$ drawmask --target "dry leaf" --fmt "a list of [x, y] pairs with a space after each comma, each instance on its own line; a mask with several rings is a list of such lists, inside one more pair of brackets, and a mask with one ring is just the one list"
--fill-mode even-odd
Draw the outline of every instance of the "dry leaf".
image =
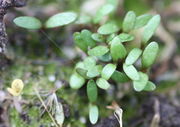
[[19, 96], [21, 93], [23, 89], [24, 85], [23, 81], [20, 79], [16, 79], [12, 82], [11, 87], [12, 88], [7, 88], [7, 91], [14, 96]]

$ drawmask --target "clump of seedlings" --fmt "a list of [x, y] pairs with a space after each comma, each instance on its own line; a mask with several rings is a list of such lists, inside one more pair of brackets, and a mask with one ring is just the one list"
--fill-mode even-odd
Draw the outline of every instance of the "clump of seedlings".
[[[158, 53], [159, 48], [158, 43], [150, 40], [157, 28], [160, 22], [160, 15], [155, 15], [145, 14], [137, 17], [133, 11], [129, 11], [126, 15], [121, 25], [114, 21], [105, 21], [105, 23], [98, 28], [96, 32], [92, 32], [89, 30], [85, 29], [80, 32], [74, 32], [74, 41], [76, 46], [84, 52], [86, 56], [83, 60], [78, 62], [75, 67], [73, 73], [70, 78], [70, 87], [74, 89], [80, 89], [84, 85], [86, 85], [87, 91], [87, 95], [90, 103], [89, 106], [89, 118], [91, 123], [94, 124], [97, 122], [99, 115], [99, 111], [98, 107], [96, 103], [98, 96], [98, 88], [105, 90], [107, 90], [111, 87], [110, 80], [112, 80], [116, 83], [122, 83], [131, 82], [134, 90], [138, 92], [143, 91], [152, 91], [157, 87], [154, 83], [150, 81], [148, 76], [149, 70], [155, 61]], [[78, 17], [76, 13], [72, 12], [63, 12], [50, 17], [44, 25], [37, 18], [25, 16], [16, 18], [14, 21], [16, 25], [28, 29], [54, 28], [59, 26], [63, 26], [75, 22], [77, 24], [85, 23], [87, 19], [85, 17], [81, 16]], [[111, 14], [115, 10], [115, 6], [110, 5], [106, 4], [97, 12], [98, 16], [93, 17], [93, 19], [89, 19], [95, 24], [100, 24], [100, 23], [104, 16]], [[141, 36], [137, 38], [137, 34], [139, 35], [140, 28], [142, 32]], [[137, 39], [140, 38], [140, 41]]]
[[[135, 91], [152, 91], [157, 87], [154, 83], [150, 81], [148, 76], [149, 70], [155, 61], [158, 53], [158, 43], [150, 40], [157, 28], [160, 21], [160, 15], [155, 15], [145, 14], [137, 17], [133, 11], [129, 11], [126, 15], [124, 19], [121, 27], [114, 22], [108, 22], [99, 27], [95, 33], [85, 29], [80, 32], [74, 33], [74, 40], [77, 47], [83, 51], [87, 55], [84, 59], [76, 64], [74, 71], [70, 79], [70, 86], [74, 89], [78, 89], [85, 85], [87, 89], [87, 95], [90, 103], [89, 110], [89, 118], [92, 124], [94, 124], [97, 122], [99, 113], [98, 108], [96, 101], [98, 97], [98, 88], [102, 89], [107, 90], [111, 87], [109, 80], [113, 80], [114, 82], [119, 83], [131, 82], [133, 87]], [[143, 28], [140, 44], [136, 44], [136, 30], [142, 28]]]

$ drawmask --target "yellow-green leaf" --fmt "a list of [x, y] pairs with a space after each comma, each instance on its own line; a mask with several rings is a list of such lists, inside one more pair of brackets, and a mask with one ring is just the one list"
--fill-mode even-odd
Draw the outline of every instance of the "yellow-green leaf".
[[60, 26], [63, 26], [71, 23], [75, 21], [77, 17], [77, 14], [73, 12], [62, 12], [64, 13], [60, 13], [56, 14], [48, 19], [46, 23], [46, 28], [52, 28]]
[[144, 89], [142, 90], [148, 91], [152, 91], [156, 89], [156, 85], [152, 82], [150, 81], [148, 81]]
[[151, 42], [145, 49], [143, 52], [142, 57], [142, 64], [143, 68], [147, 68], [151, 66], [154, 62], [156, 58], [158, 53], [159, 47], [157, 43], [158, 42]]
[[85, 79], [83, 77], [76, 73], [72, 74], [72, 76], [70, 78], [70, 87], [74, 89], [78, 89], [82, 87], [85, 82]]
[[143, 90], [145, 87], [148, 81], [148, 77], [147, 74], [140, 72], [139, 71], [139, 76], [140, 76], [139, 80], [137, 80], [133, 81], [133, 86], [135, 90], [139, 92]]
[[126, 58], [125, 62], [126, 64], [127, 65], [131, 65], [135, 63], [138, 59], [142, 53], [142, 50], [138, 48], [135, 48], [131, 50]]
[[94, 80], [89, 80], [87, 84], [87, 95], [90, 102], [95, 102], [97, 100], [98, 92], [96, 84]]
[[129, 34], [123, 33], [118, 36], [121, 42], [126, 42], [134, 40], [134, 36]]
[[142, 27], [146, 25], [152, 17], [153, 16], [149, 14], [145, 14], [140, 16], [139, 16], [136, 18], [135, 27], [133, 28], [137, 29]]
[[97, 86], [102, 89], [107, 90], [110, 86], [111, 85], [107, 82], [108, 81], [102, 78], [98, 78], [96, 82]]
[[157, 16], [153, 16], [149, 21], [145, 27], [144, 30], [142, 38], [142, 42], [145, 43], [147, 43], [153, 35], [155, 32], [160, 22], [160, 15], [155, 15]]
[[106, 35], [114, 33], [119, 31], [121, 29], [114, 23], [108, 23], [103, 25], [98, 29], [98, 33], [104, 35]]
[[98, 107], [95, 105], [90, 105], [89, 110], [89, 119], [92, 124], [94, 124], [98, 121], [99, 113]]
[[127, 54], [127, 52], [125, 48], [122, 43], [121, 43], [119, 38], [117, 37], [116, 37], [110, 42], [111, 45], [110, 49], [111, 55], [114, 61], [118, 61], [118, 59], [120, 59], [125, 58], [125, 57]]
[[116, 69], [116, 65], [112, 64], [107, 64], [103, 69], [101, 73], [101, 77], [107, 80], [109, 80], [109, 79], [112, 75]]
[[101, 56], [107, 53], [109, 50], [106, 46], [98, 46], [94, 47], [94, 48], [89, 50], [88, 53], [88, 55], [93, 56]]
[[138, 73], [136, 69], [133, 65], [126, 65], [124, 62], [123, 67], [123, 69], [126, 74], [130, 79], [135, 80], [139, 80], [139, 78], [140, 78]]
[[112, 79], [118, 83], [124, 83], [130, 81], [130, 80], [125, 73], [119, 72], [120, 71], [115, 71], [111, 77]]
[[14, 19], [14, 22], [17, 26], [28, 29], [40, 29], [42, 26], [42, 24], [39, 19], [35, 18], [36, 17], [24, 16], [20, 16], [22, 17], [18, 17]]
[[122, 25], [124, 33], [125, 32], [131, 32], [129, 31], [133, 30], [135, 23], [136, 19], [136, 15], [133, 11], [129, 11], [126, 15], [125, 17]]

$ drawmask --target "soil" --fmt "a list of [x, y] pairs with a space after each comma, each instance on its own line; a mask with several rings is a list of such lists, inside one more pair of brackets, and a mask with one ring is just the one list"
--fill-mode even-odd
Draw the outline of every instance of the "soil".
[[99, 123], [92, 127], [119, 127], [119, 123], [115, 116], [111, 116], [106, 118], [105, 118], [100, 121]]
[[[155, 113], [158, 113], [160, 116], [159, 126], [162, 127], [180, 127], [180, 107], [175, 106], [168, 101], [167, 98], [158, 96], [154, 96], [147, 99], [147, 100], [142, 106], [138, 114], [140, 115], [135, 116], [133, 120], [129, 123], [131, 123], [129, 127], [137, 127], [141, 125], [141, 127], [149, 127], [152, 121], [153, 117]], [[155, 103], [157, 102], [158, 104]]]

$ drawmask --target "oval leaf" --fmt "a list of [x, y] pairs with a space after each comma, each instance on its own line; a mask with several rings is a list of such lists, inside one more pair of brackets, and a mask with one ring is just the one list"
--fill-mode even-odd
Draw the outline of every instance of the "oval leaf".
[[121, 42], [126, 42], [134, 40], [134, 36], [129, 34], [123, 33], [118, 36]]
[[86, 30], [82, 30], [81, 32], [81, 36], [85, 44], [86, 42], [87, 46], [92, 47], [93, 47], [97, 44], [96, 43], [92, 38], [91, 35], [92, 37], [92, 33], [88, 30], [84, 29]]
[[152, 91], [156, 89], [156, 85], [154, 83], [150, 81], [148, 81], [144, 89], [146, 91]]
[[28, 29], [40, 29], [42, 26], [41, 22], [39, 21], [40, 20], [34, 17], [24, 16], [20, 17], [18, 17], [14, 19], [14, 22], [17, 26]]
[[123, 69], [126, 74], [130, 79], [135, 80], [139, 80], [139, 78], [140, 78], [138, 73], [136, 69], [133, 65], [129, 65], [123, 64]]
[[125, 61], [126, 65], [131, 65], [135, 63], [142, 53], [142, 50], [138, 48], [135, 48], [131, 50], [127, 57]]
[[118, 35], [114, 33], [112, 34], [107, 36], [107, 40], [106, 38], [107, 43], [108, 43], [114, 39], [114, 38]]
[[107, 80], [109, 80], [109, 79], [112, 75], [116, 69], [116, 65], [112, 64], [107, 64], [103, 69], [101, 73], [101, 77]]
[[88, 70], [87, 75], [88, 77], [92, 78], [96, 77], [100, 75], [100, 71], [102, 70], [102, 66], [98, 65], [96, 66], [95, 66]]
[[112, 79], [118, 83], [124, 83], [130, 81], [130, 80], [125, 73], [119, 72], [120, 71], [115, 71], [111, 77]]
[[125, 32], [131, 32], [129, 31], [133, 30], [135, 23], [136, 19], [136, 15], [133, 11], [129, 11], [126, 15], [125, 17], [122, 25], [124, 33]]
[[79, 16], [79, 17], [75, 23], [78, 24], [87, 24], [91, 22], [91, 17], [87, 15], [82, 14], [82, 15]]
[[157, 16], [153, 16], [149, 21], [145, 27], [144, 30], [142, 40], [143, 43], [147, 43], [151, 37], [152, 37], [156, 30], [160, 22], [160, 15], [155, 15]]
[[152, 17], [152, 15], [148, 14], [143, 14], [145, 15], [138, 16], [136, 19], [135, 23], [135, 27], [133, 28], [137, 29], [142, 27], [146, 25]]
[[86, 57], [83, 62], [84, 64], [84, 68], [88, 70], [92, 68], [96, 65], [96, 60], [92, 57]]
[[62, 12], [64, 13], [59, 13], [49, 18], [46, 23], [46, 27], [49, 28], [53, 28], [66, 25], [71, 23], [75, 21], [77, 17], [77, 14], [73, 12]]
[[93, 37], [91, 38], [98, 42], [104, 42], [105, 41], [105, 37], [104, 39], [103, 35], [96, 33], [94, 33], [94, 35], [93, 33], [91, 37]]
[[76, 72], [81, 76], [84, 78], [88, 79], [90, 77], [87, 77], [87, 70], [80, 68], [76, 68]]
[[78, 74], [76, 73], [74, 73], [70, 78], [70, 87], [74, 89], [78, 89], [82, 87], [85, 82], [85, 79]]
[[83, 62], [78, 62], [75, 67], [76, 68], [80, 68], [85, 69], [84, 64]]
[[98, 121], [99, 113], [98, 107], [95, 105], [90, 105], [89, 110], [89, 119], [92, 124], [94, 124]]
[[83, 38], [82, 38], [80, 33], [79, 32], [75, 32], [73, 35], [74, 40], [77, 47], [78, 47], [85, 52], [86, 52], [88, 47], [87, 43], [84, 42]]
[[96, 84], [94, 80], [89, 80], [87, 86], [87, 95], [90, 102], [95, 102], [97, 99], [98, 92]]
[[142, 56], [142, 64], [143, 68], [147, 68], [151, 66], [154, 62], [157, 56], [159, 48], [158, 44], [155, 42], [151, 42], [145, 49]]
[[99, 23], [97, 22], [101, 21], [102, 18], [110, 13], [114, 10], [114, 6], [111, 4], [106, 4], [103, 6], [98, 10], [96, 15], [94, 19], [94, 23]]
[[101, 56], [107, 53], [109, 50], [106, 46], [98, 46], [94, 48], [89, 50], [88, 53], [88, 55], [93, 56]]
[[139, 73], [140, 79], [135, 81], [133, 81], [133, 86], [135, 90], [139, 92], [140, 91], [142, 91], [145, 87], [148, 81], [148, 77], [147, 74], [140, 72]]
[[119, 27], [114, 23], [108, 23], [103, 25], [98, 29], [98, 33], [104, 35], [106, 35], [114, 33], [119, 31]]
[[98, 58], [98, 59], [104, 62], [108, 62], [112, 60], [112, 58], [109, 52], [105, 54], [106, 55], [100, 56]]
[[107, 82], [108, 81], [102, 78], [98, 78], [100, 79], [97, 79], [96, 84], [97, 84], [99, 88], [106, 90], [110, 87], [110, 84]]
[[119, 38], [117, 37], [116, 37], [109, 43], [111, 43], [110, 52], [112, 57], [114, 61], [118, 61], [118, 59], [120, 59], [125, 58], [125, 57], [127, 54], [127, 52], [125, 48], [121, 43]]

